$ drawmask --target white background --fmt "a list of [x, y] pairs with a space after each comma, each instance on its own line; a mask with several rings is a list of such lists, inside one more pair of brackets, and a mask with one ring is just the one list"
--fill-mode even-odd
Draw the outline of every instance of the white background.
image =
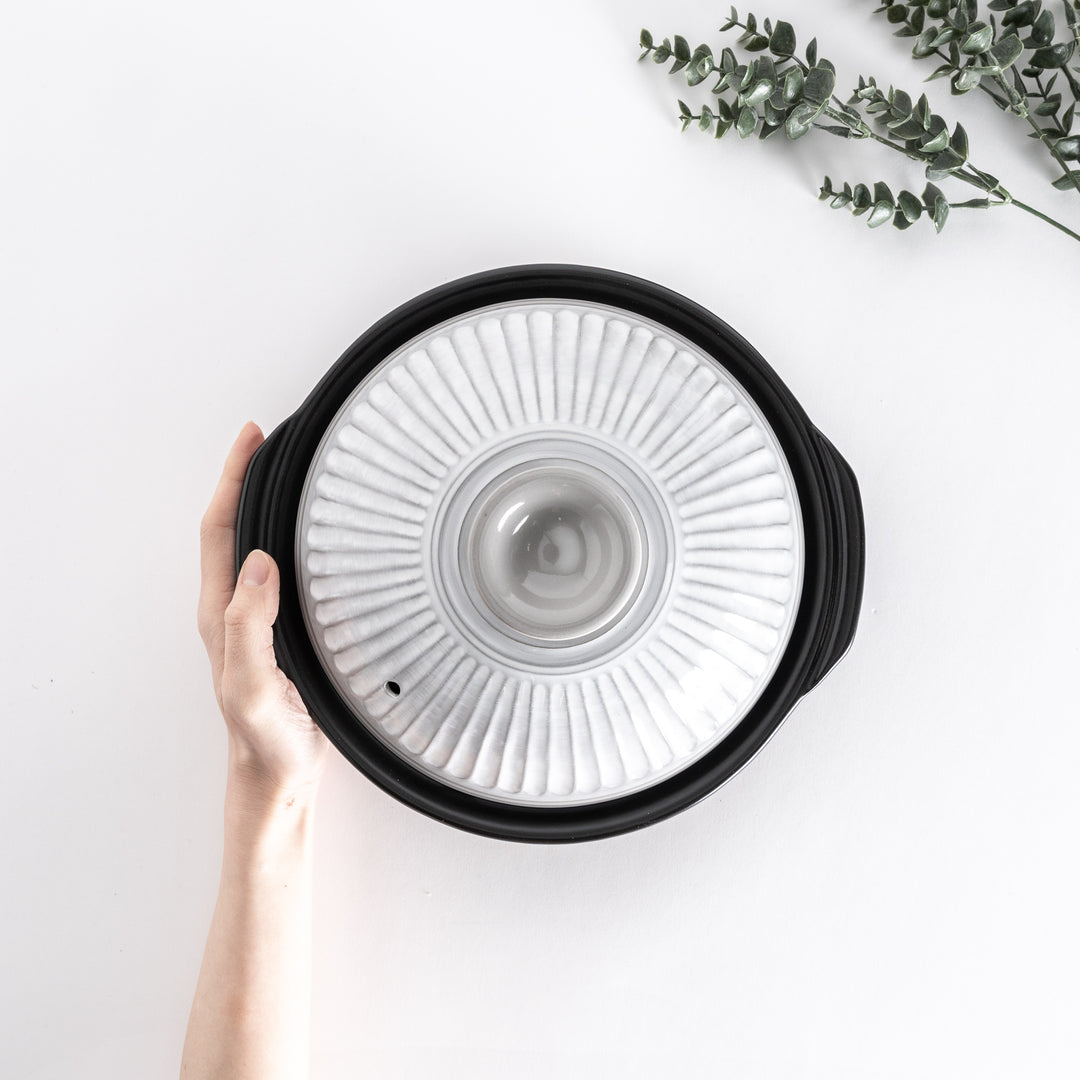
[[[1080, 1056], [1076, 847], [1080, 734], [1077, 722], [1077, 292], [1080, 246], [1016, 210], [955, 212], [945, 232], [873, 230], [814, 201], [821, 175], [923, 189], [916, 165], [820, 134], [796, 144], [679, 135], [673, 99], [701, 94], [636, 58], [639, 27], [718, 45], [722, 6], [689, 0], [408, 3], [38, 3], [8, 11], [1, 45], [2, 214], [4, 584], [0, 1070], [21, 1080], [166, 1077], [175, 1074], [219, 874], [225, 741], [195, 623], [198, 523], [232, 439], [248, 417], [269, 430], [292, 411], [353, 338], [398, 304], [446, 280], [502, 265], [554, 261], [613, 267], [660, 282], [711, 308], [756, 345], [857, 470], [868, 516], [868, 566], [861, 629], [851, 652], [747, 769], [702, 805], [635, 835], [569, 848], [515, 845], [460, 834], [393, 802], [335, 754], [320, 800], [315, 879], [313, 1077], [1071, 1077]], [[783, 9], [804, 43], [814, 32], [847, 88], [861, 71], [918, 90], [923, 75], [868, 0], [788, 1]], [[1040, 149], [978, 94], [954, 100], [940, 81], [927, 87], [937, 109], [968, 126], [975, 160], [1024, 200], [1080, 223], [1077, 197], [1053, 191]]]

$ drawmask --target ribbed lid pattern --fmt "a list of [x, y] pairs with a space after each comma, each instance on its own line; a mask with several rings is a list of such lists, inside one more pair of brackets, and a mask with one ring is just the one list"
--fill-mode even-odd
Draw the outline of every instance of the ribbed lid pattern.
[[[310, 467], [297, 524], [297, 567], [305, 618], [320, 661], [355, 717], [412, 764], [445, 783], [481, 796], [528, 805], [561, 805], [610, 799], [660, 782], [716, 746], [759, 698], [787, 644], [798, 603], [803, 563], [802, 525], [792, 477], [777, 440], [753, 402], [716, 360], [665, 328], [617, 308], [556, 300], [502, 304], [444, 323], [386, 359], [357, 387], [326, 433]], [[531, 664], [527, 647], [490, 645], [459, 582], [457, 598], [444, 579], [456, 544], [454, 506], [468, 501], [470, 478], [524, 461], [535, 446], [538, 459], [585, 460], [638, 506], [650, 543], [639, 598], [617, 624], [563, 660], [558, 650], [533, 650], [542, 662]]]

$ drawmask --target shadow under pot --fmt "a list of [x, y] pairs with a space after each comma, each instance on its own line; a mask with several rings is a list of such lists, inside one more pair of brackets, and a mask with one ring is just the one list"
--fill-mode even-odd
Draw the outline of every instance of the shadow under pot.
[[758, 353], [719, 318], [674, 292], [624, 274], [585, 266], [539, 265], [492, 270], [435, 289], [394, 310], [349, 347], [296, 412], [272, 433], [249, 464], [238, 517], [237, 564], [256, 546], [273, 554], [281, 569], [282, 593], [274, 649], [316, 721], [347, 759], [386, 792], [440, 821], [490, 837], [549, 842], [593, 839], [642, 827], [680, 811], [717, 788], [757, 753], [794, 705], [847, 651], [856, 628], [864, 571], [863, 513], [853, 472]]

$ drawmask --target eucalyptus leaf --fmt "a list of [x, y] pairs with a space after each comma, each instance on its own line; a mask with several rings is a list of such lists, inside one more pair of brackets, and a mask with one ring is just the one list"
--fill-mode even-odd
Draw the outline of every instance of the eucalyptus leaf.
[[1075, 160], [1080, 159], [1080, 136], [1069, 136], [1058, 139], [1054, 145], [1057, 152], [1060, 157], [1065, 160]]
[[961, 52], [967, 55], [975, 55], [987, 51], [993, 39], [993, 30], [988, 24], [977, 22], [969, 26], [967, 32], [961, 39], [960, 46]]
[[806, 101], [818, 104], [827, 103], [835, 86], [836, 77], [834, 72], [820, 66], [815, 66], [806, 74], [803, 92], [803, 96]]
[[875, 228], [885, 224], [891, 220], [895, 207], [892, 202], [879, 201], [875, 203], [871, 211], [867, 220], [868, 227]]
[[1067, 190], [1074, 187], [1075, 183], [1080, 183], [1080, 170], [1073, 170], [1068, 173], [1060, 177], [1052, 182], [1052, 186], [1056, 189], [1061, 190]]
[[795, 54], [796, 48], [796, 36], [792, 25], [784, 21], [778, 21], [772, 33], [769, 43], [770, 50], [777, 56], [791, 56]]
[[974, 67], [969, 65], [958, 72], [953, 82], [953, 88], [956, 93], [965, 93], [977, 87], [980, 83], [981, 75]]
[[953, 152], [963, 161], [967, 160], [969, 153], [969, 141], [966, 131], [961, 124], [957, 123], [949, 145]]
[[922, 210], [922, 204], [918, 197], [908, 190], [902, 190], [897, 197], [897, 204], [906, 219], [910, 222], [914, 222], [921, 216]]
[[997, 67], [1003, 70], [1013, 65], [1023, 52], [1023, 47], [1018, 36], [1014, 33], [1001, 38], [994, 44], [989, 53]]
[[1071, 58], [1075, 47], [1075, 42], [1070, 41], [1066, 43], [1059, 43], [1036, 50], [1028, 59], [1032, 67], [1043, 70], [1047, 69], [1064, 67]]
[[768, 99], [772, 94], [776, 88], [776, 82], [767, 78], [760, 78], [747, 93], [743, 94], [743, 104], [754, 106]]
[[932, 213], [933, 222], [937, 233], [940, 233], [944, 227], [949, 213], [949, 203], [945, 197], [939, 195], [935, 201]]
[[894, 121], [890, 123], [889, 128], [893, 135], [904, 140], [921, 139], [925, 132], [923, 125], [917, 120], [913, 118], [906, 118], [900, 121]]
[[1047, 9], [1043, 9], [1033, 23], [1026, 44], [1030, 47], [1036, 48], [1048, 45], [1054, 40], [1054, 21], [1052, 12]]
[[744, 139], [748, 137], [754, 132], [757, 122], [757, 114], [751, 106], [744, 105], [739, 112], [736, 126], [739, 136]]
[[783, 87], [783, 95], [784, 101], [790, 104], [801, 100], [803, 95], [804, 79], [801, 69], [793, 66], [785, 75]]

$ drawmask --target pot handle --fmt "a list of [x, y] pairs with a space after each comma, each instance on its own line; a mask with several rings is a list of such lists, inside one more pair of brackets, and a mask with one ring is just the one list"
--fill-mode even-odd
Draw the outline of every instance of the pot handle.
[[863, 589], [865, 568], [865, 529], [862, 505], [857, 480], [850, 466], [827, 438], [815, 429], [821, 451], [826, 480], [829, 545], [833, 555], [830, 564], [831, 593], [827, 600], [824, 632], [804, 688], [804, 693], [815, 687], [849, 649], [857, 628]]

